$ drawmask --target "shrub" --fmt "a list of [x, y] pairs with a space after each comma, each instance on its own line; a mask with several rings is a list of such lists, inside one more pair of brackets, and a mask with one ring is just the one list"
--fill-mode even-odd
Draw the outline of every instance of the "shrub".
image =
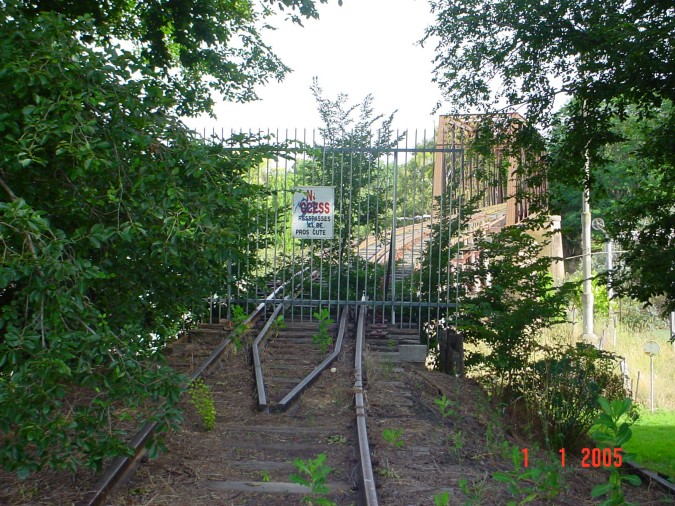
[[536, 429], [541, 432], [545, 445], [552, 449], [565, 448], [569, 450], [577, 449], [585, 443], [586, 436], [598, 414], [597, 398], [601, 395], [611, 400], [625, 398], [625, 392], [622, 379], [616, 371], [617, 357], [613, 354], [597, 349], [590, 345], [580, 343], [575, 346], [542, 347], [540, 351], [542, 357], [532, 363], [521, 377], [519, 387], [531, 419], [537, 421]]

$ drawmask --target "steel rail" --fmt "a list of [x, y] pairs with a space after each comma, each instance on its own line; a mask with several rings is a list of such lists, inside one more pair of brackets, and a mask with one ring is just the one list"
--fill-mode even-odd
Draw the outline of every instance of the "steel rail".
[[336, 360], [341, 352], [347, 325], [348, 308], [344, 307], [340, 315], [338, 334], [333, 352], [329, 355], [316, 367], [307, 375], [285, 396], [276, 405], [270, 405], [266, 393], [263, 368], [260, 359], [260, 352], [259, 348], [267, 334], [272, 323], [277, 316], [281, 308], [286, 305], [280, 304], [273, 315], [265, 326], [261, 331], [253, 344], [252, 349], [254, 364], [254, 373], [258, 398], [258, 409], [265, 412], [274, 411], [284, 411], [288, 409], [293, 402], [297, 400], [304, 391], [316, 381], [323, 371], [324, 371]]
[[[155, 422], [146, 422], [134, 436], [129, 444], [132, 451], [131, 455], [116, 457], [105, 470], [92, 490], [86, 493], [82, 501], [78, 502], [77, 506], [99, 506], [117, 486], [131, 478], [142, 460], [148, 454], [147, 445], [159, 424]], [[190, 383], [206, 374], [217, 362], [223, 353], [232, 342], [231, 334], [218, 345], [207, 359], [202, 362], [189, 378]], [[242, 324], [247, 329], [251, 327], [256, 319], [264, 312], [267, 305], [274, 301], [290, 280], [275, 289], [267, 298], [262, 300], [256, 308]]]
[[262, 341], [266, 336], [273, 323], [285, 307], [285, 303], [280, 303], [275, 309], [271, 316], [263, 327], [254, 341], [251, 348], [252, 358], [253, 356], [254, 373], [258, 398], [258, 409], [264, 411], [269, 411], [269, 406], [266, 394], [264, 379], [259, 347]]
[[298, 399], [303, 392], [317, 380], [321, 373], [327, 369], [338, 357], [341, 352], [344, 336], [346, 332], [349, 308], [345, 306], [340, 313], [338, 335], [333, 352], [320, 364], [299, 383], [279, 402], [275, 408], [281, 411], [285, 411], [294, 401]]
[[361, 465], [361, 484], [360, 491], [362, 502], [367, 506], [379, 506], [376, 488], [370, 453], [366, 422], [366, 414], [363, 384], [362, 353], [365, 343], [365, 317], [367, 309], [366, 303], [366, 297], [361, 298], [363, 304], [359, 307], [357, 325], [355, 357], [355, 378], [354, 389], [357, 432]]
[[675, 484], [669, 481], [657, 472], [647, 469], [636, 463], [631, 461], [624, 461], [624, 466], [630, 474], [637, 474], [655, 483], [665, 489], [670, 495], [675, 495]]

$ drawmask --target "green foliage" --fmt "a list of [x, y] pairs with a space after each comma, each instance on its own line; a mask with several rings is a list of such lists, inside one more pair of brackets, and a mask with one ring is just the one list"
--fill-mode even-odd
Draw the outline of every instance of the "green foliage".
[[[458, 486], [461, 491], [468, 499], [464, 502], [465, 506], [477, 506], [481, 504], [481, 494], [479, 489], [470, 487], [467, 479], [463, 478], [458, 481]], [[449, 504], [449, 496], [448, 498], [448, 502], [443, 504]]]
[[[623, 445], [630, 440], [632, 433], [630, 427], [632, 423], [629, 416], [632, 400], [627, 398], [611, 401], [601, 396], [597, 399], [602, 411], [596, 422], [598, 429], [591, 436], [596, 442], [599, 448], [622, 449]], [[601, 503], [601, 506], [616, 506], [630, 504], [625, 501], [622, 489], [622, 483], [626, 482], [636, 486], [640, 484], [640, 478], [634, 475], [622, 475], [613, 459], [613, 465], [610, 469], [610, 475], [607, 483], [594, 486], [592, 493], [592, 497], [596, 498], [608, 495], [607, 499]], [[623, 455], [623, 459], [630, 459], [631, 455]]]
[[246, 330], [246, 326], [244, 324], [248, 317], [245, 311], [241, 306], [236, 305], [232, 307], [232, 320], [233, 328], [230, 336], [233, 342], [235, 351], [239, 350], [242, 345], [241, 341], [241, 337]]
[[207, 432], [215, 429], [216, 415], [215, 403], [210, 386], [202, 379], [200, 378], [192, 382], [188, 387], [188, 392], [191, 402], [201, 417], [204, 428]]
[[449, 500], [450, 496], [448, 491], [442, 493], [434, 495], [434, 505], [437, 506], [448, 506], [449, 504]]
[[[392, 208], [387, 198], [384, 182], [390, 177], [386, 167], [378, 158], [395, 147], [400, 137], [396, 137], [392, 129], [393, 113], [383, 120], [383, 115], [375, 115], [372, 105], [373, 97], [369, 94], [358, 104], [350, 105], [348, 95], [341, 93], [333, 100], [326, 98], [316, 78], [311, 87], [323, 125], [319, 130], [323, 139], [323, 146], [317, 148], [313, 159], [296, 168], [297, 182], [332, 185], [342, 189], [335, 196], [335, 231], [337, 244], [338, 264], [345, 265], [352, 249], [348, 247], [359, 235], [359, 227], [378, 222], [377, 216]], [[383, 231], [376, 229], [367, 231], [379, 236]], [[353, 151], [349, 153], [344, 152], [345, 148]]]
[[[564, 135], [556, 141], [553, 157], [562, 163], [559, 170], [549, 172], [549, 180], [578, 190], [573, 212], [578, 213], [582, 187], [590, 188], [592, 200], [596, 187], [606, 194], [616, 193], [627, 196], [613, 199], [616, 205], [600, 206], [607, 215], [608, 231], [627, 253], [615, 279], [618, 292], [646, 302], [655, 294], [666, 294], [671, 308], [675, 307], [675, 289], [672, 284], [675, 249], [672, 244], [675, 161], [672, 140], [675, 129], [675, 114], [672, 107], [675, 95], [670, 72], [663, 72], [675, 66], [674, 55], [669, 42], [675, 35], [675, 21], [670, 6], [658, 0], [585, 2], [522, 0], [435, 0], [430, 3], [437, 20], [427, 31], [425, 39], [436, 42], [435, 77], [448, 101], [461, 111], [476, 110], [483, 112], [514, 110], [526, 111], [524, 127], [515, 129], [513, 120], [494, 125], [494, 146], [504, 135], [515, 137], [520, 145], [535, 145], [538, 130], [555, 131], [556, 122]], [[551, 115], [562, 93], [571, 97], [563, 118], [557, 120]], [[602, 162], [611, 156], [626, 166], [611, 168], [612, 177], [604, 178]], [[617, 123], [630, 117], [639, 134], [615, 128]], [[591, 166], [591, 176], [588, 181], [584, 173], [587, 158]], [[623, 144], [622, 138], [641, 140]], [[574, 192], [566, 192], [564, 200], [573, 197]], [[625, 150], [632, 143], [637, 149]]]
[[85, 40], [99, 28], [91, 18], [69, 19], [50, 13], [33, 13], [27, 18], [13, 1], [0, 15], [0, 156], [0, 376], [0, 431], [3, 435], [0, 465], [23, 474], [46, 467], [73, 469], [83, 465], [99, 469], [105, 460], [127, 452], [124, 435], [114, 429], [122, 419], [135, 429], [146, 419], [158, 421], [161, 429], [177, 424], [182, 418], [176, 407], [183, 378], [163, 365], [159, 348], [175, 334], [184, 314], [203, 315], [203, 296], [221, 289], [227, 276], [226, 262], [246, 260], [247, 236], [253, 233], [261, 189], [244, 181], [241, 175], [273, 152], [272, 148], [249, 149], [264, 140], [242, 135], [229, 140], [233, 150], [200, 138], [185, 128], [176, 110], [182, 92], [155, 68], [111, 41], [93, 46]]
[[400, 448], [404, 446], [405, 442], [401, 439], [404, 432], [404, 429], [383, 429], [382, 434], [383, 439], [396, 448]]
[[526, 369], [532, 353], [537, 346], [537, 332], [558, 322], [564, 321], [567, 292], [572, 288], [568, 284], [554, 288], [549, 271], [550, 258], [541, 255], [542, 245], [529, 235], [527, 227], [536, 228], [536, 224], [530, 222], [507, 227], [492, 236], [478, 239], [476, 247], [480, 252], [479, 261], [467, 268], [467, 275], [483, 283], [477, 293], [464, 301], [460, 312], [459, 329], [464, 333], [466, 342], [485, 346], [467, 354], [466, 366], [486, 368], [493, 383], [491, 390], [498, 395], [508, 399], [513, 396], [513, 387], [519, 375]]
[[[647, 304], [655, 295], [666, 295], [668, 302], [664, 314], [672, 309], [675, 297], [669, 274], [675, 259], [675, 250], [669, 236], [673, 229], [671, 205], [674, 199], [675, 154], [666, 147], [675, 130], [675, 115], [671, 100], [646, 112], [629, 108], [623, 117], [612, 119], [608, 127], [611, 137], [599, 152], [591, 171], [591, 197], [594, 217], [604, 217], [608, 232], [622, 251], [621, 260], [615, 267], [612, 279], [615, 290], [619, 295], [631, 296]], [[572, 181], [565, 177], [571, 173], [572, 167], [583, 162], [578, 154], [571, 153], [572, 135], [564, 123], [567, 111], [561, 113], [561, 125], [554, 129], [551, 150], [551, 201], [554, 212], [563, 214], [563, 233], [571, 247], [579, 250], [580, 228], [578, 209], [583, 182], [577, 179]]]
[[615, 313], [619, 318], [619, 322], [621, 326], [630, 332], [641, 333], [652, 331], [656, 329], [665, 327], [665, 321], [660, 315], [663, 308], [657, 308], [652, 305], [646, 307], [641, 303], [634, 299], [626, 298], [622, 297], [615, 301], [614, 306]]
[[455, 414], [454, 408], [458, 403], [449, 399], [444, 395], [442, 397], [434, 400], [434, 402], [438, 408], [440, 412], [444, 418]]
[[436, 148], [436, 139], [429, 139], [423, 144], [416, 145], [415, 149], [419, 150], [413, 157], [398, 167], [398, 175], [397, 184], [399, 191], [397, 197], [397, 217], [405, 216], [409, 217], [429, 215], [433, 206], [432, 191], [435, 154], [432, 150]]
[[561, 493], [563, 485], [561, 464], [554, 459], [552, 462], [540, 462], [535, 465], [530, 465], [526, 468], [522, 468], [522, 452], [516, 447], [512, 448], [512, 459], [515, 470], [507, 472], [495, 472], [492, 476], [496, 481], [507, 484], [509, 492], [520, 500], [516, 501], [508, 501], [508, 506], [523, 505], [536, 500], [542, 500], [551, 501]]
[[537, 350], [538, 359], [532, 362], [526, 369], [518, 381], [517, 388], [525, 403], [530, 419], [535, 421], [535, 428], [541, 433], [546, 447], [552, 450], [564, 448], [571, 452], [580, 448], [586, 441], [586, 435], [593, 425], [598, 413], [597, 398], [601, 395], [611, 399], [623, 399], [625, 395], [622, 379], [617, 368], [619, 357], [586, 344], [580, 343], [573, 347], [566, 346], [542, 347]]
[[[593, 297], [594, 295], [594, 310], [597, 315], [607, 315], [609, 310], [609, 303], [607, 287], [606, 283], [600, 277], [594, 277], [591, 282]], [[582, 280], [583, 276], [581, 272], [579, 272], [569, 278], [569, 281], [574, 283], [577, 285], [576, 289], [571, 294], [570, 300], [574, 308], [581, 314], [582, 308], [582, 292], [583, 294]]]
[[324, 496], [330, 493], [330, 489], [326, 485], [327, 478], [332, 471], [332, 468], [326, 464], [326, 454], [322, 453], [315, 459], [302, 460], [297, 458], [293, 462], [298, 471], [298, 474], [291, 474], [290, 481], [311, 488], [312, 497], [303, 497], [303, 501], [311, 505], [320, 506], [334, 506], [334, 503]]
[[300, 23], [302, 19], [319, 18], [315, 3], [324, 3], [328, 0], [267, 0], [257, 3], [247, 0], [210, 0], [150, 1], [128, 2], [123, 0], [63, 2], [51, 2], [40, 0], [29, 3], [10, 0], [3, 3], [10, 10], [38, 25], [40, 15], [50, 12], [58, 13], [70, 21], [82, 16], [90, 16], [94, 23], [79, 36], [84, 40], [105, 48], [113, 39], [126, 41], [139, 48], [134, 60], [141, 62], [148, 68], [158, 68], [157, 85], [163, 81], [169, 84], [176, 94], [179, 113], [190, 115], [210, 111], [213, 104], [212, 94], [215, 90], [227, 101], [250, 101], [257, 98], [254, 87], [271, 79], [280, 81], [290, 69], [281, 62], [261, 37], [264, 20], [278, 11], [286, 12], [293, 22]]
[[330, 312], [328, 308], [319, 308], [319, 311], [313, 313], [314, 318], [318, 320], [319, 324], [319, 333], [312, 336], [313, 342], [318, 345], [322, 353], [326, 353], [328, 349], [333, 343], [332, 337], [328, 331], [328, 325], [335, 323], [330, 317]]

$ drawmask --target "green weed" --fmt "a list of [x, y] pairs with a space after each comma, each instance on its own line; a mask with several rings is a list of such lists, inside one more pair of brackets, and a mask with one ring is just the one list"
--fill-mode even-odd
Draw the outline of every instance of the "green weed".
[[468, 480], [463, 478], [458, 481], [458, 486], [461, 491], [468, 499], [464, 502], [465, 506], [477, 506], [481, 504], [482, 490], [478, 486], [474, 487], [469, 486]]
[[325, 497], [330, 491], [326, 484], [328, 475], [334, 470], [326, 464], [326, 454], [322, 453], [315, 459], [302, 460], [297, 458], [293, 462], [298, 471], [298, 474], [291, 474], [290, 481], [310, 488], [312, 495], [303, 497], [303, 502], [317, 506], [335, 506], [334, 502]]
[[453, 408], [457, 405], [457, 402], [449, 399], [444, 395], [442, 397], [434, 400], [434, 402], [438, 408], [440, 412], [444, 418], [448, 417], [448, 416], [456, 414]]
[[328, 332], [328, 325], [335, 323], [330, 317], [330, 311], [326, 308], [320, 309], [317, 311], [312, 314], [319, 322], [319, 333], [312, 336], [313, 342], [318, 345], [322, 353], [326, 353], [326, 352], [333, 342], [332, 337]]
[[242, 345], [241, 337], [246, 330], [244, 323], [248, 317], [248, 316], [244, 310], [241, 306], [236, 305], [232, 307], [232, 317], [233, 329], [230, 336], [234, 345], [235, 352], [236, 351], [240, 350]]
[[632, 435], [630, 418], [629, 414], [632, 402], [630, 398], [610, 402], [605, 397], [599, 397], [598, 402], [602, 411], [596, 422], [599, 429], [590, 435], [600, 448], [611, 448], [615, 457], [610, 468], [610, 475], [607, 483], [596, 485], [592, 490], [591, 494], [593, 498], [597, 498], [608, 495], [609, 497], [599, 506], [616, 506], [628, 504], [625, 500], [622, 489], [622, 483], [626, 482], [638, 486], [641, 478], [633, 475], [621, 475], [619, 469], [624, 459], [633, 457], [629, 455], [622, 455], [622, 449], [625, 443], [629, 441]]
[[562, 489], [562, 470], [559, 462], [553, 461], [553, 463], [543, 462], [538, 465], [531, 465], [527, 468], [522, 468], [522, 452], [516, 447], [512, 448], [512, 459], [514, 466], [514, 470], [509, 472], [495, 472], [492, 476], [496, 481], [507, 484], [508, 490], [518, 501], [513, 500], [508, 502], [506, 506], [520, 506], [539, 499], [549, 501], [559, 495]]
[[434, 496], [434, 505], [437, 506], [449, 506], [449, 492], [445, 492], [441, 493]]
[[396, 448], [403, 447], [405, 443], [401, 438], [404, 431], [403, 429], [384, 429], [382, 432], [382, 438]]
[[205, 383], [203, 379], [199, 378], [192, 382], [188, 387], [188, 392], [191, 402], [202, 419], [203, 426], [206, 431], [210, 431], [215, 428], [216, 414], [215, 404], [212, 393], [211, 388]]

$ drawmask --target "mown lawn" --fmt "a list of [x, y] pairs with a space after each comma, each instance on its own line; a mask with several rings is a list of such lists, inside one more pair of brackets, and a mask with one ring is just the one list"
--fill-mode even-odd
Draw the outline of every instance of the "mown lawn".
[[675, 410], [659, 411], [652, 413], [645, 409], [641, 414], [639, 419], [632, 427], [633, 437], [623, 446], [626, 451], [637, 455], [635, 460], [649, 469], [663, 473], [675, 482]]

